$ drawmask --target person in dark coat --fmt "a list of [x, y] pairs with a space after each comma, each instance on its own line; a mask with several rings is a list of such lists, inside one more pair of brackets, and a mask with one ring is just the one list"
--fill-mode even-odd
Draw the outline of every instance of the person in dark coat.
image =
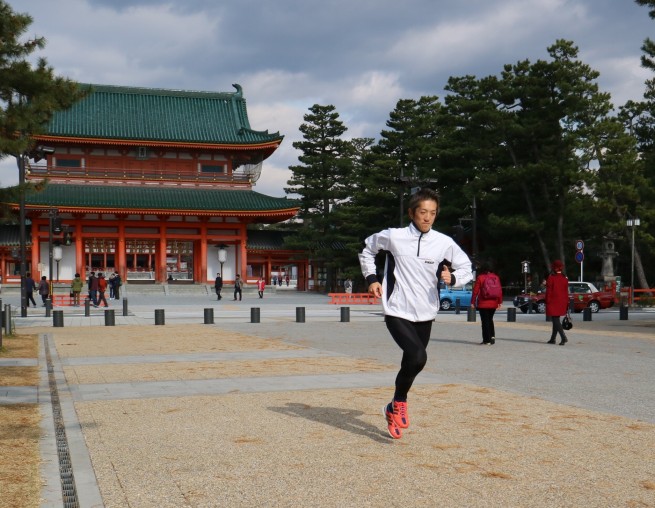
[[30, 273], [27, 273], [25, 281], [26, 301], [26, 307], [30, 307], [30, 300], [35, 308], [37, 305], [34, 299], [33, 294], [37, 286], [35, 280], [32, 278]]
[[221, 300], [222, 298], [221, 293], [223, 285], [223, 283], [222, 278], [220, 273], [217, 273], [215, 280], [215, 285], [214, 285], [216, 296], [217, 294], [217, 300]]
[[118, 272], [114, 272], [114, 299], [117, 300], [120, 298], [120, 289], [122, 285], [122, 280]]
[[[472, 292], [471, 305], [479, 311], [482, 331], [482, 340], [481, 344], [491, 345], [495, 344], [495, 336], [494, 317], [495, 311], [501, 307], [503, 302], [502, 291], [500, 284], [500, 280], [497, 275], [493, 272], [490, 262], [482, 262], [478, 268], [477, 273], [476, 281]], [[488, 277], [494, 279], [498, 288], [499, 294], [492, 296], [488, 296], [482, 289]]]
[[95, 274], [95, 272], [91, 272], [88, 279], [88, 284], [87, 282], [90, 303], [95, 306], [97, 306], [98, 281], [98, 279]]
[[46, 301], [48, 298], [50, 291], [49, 285], [47, 281], [46, 276], [42, 276], [38, 289], [39, 294], [42, 298], [43, 306], [46, 306]]
[[239, 274], [237, 274], [236, 277], [234, 284], [234, 301], [236, 301], [238, 295], [238, 300], [241, 301], [242, 299], [242, 281]]
[[546, 284], [546, 315], [552, 320], [552, 330], [551, 337], [547, 344], [555, 344], [557, 334], [561, 335], [560, 345], [565, 345], [568, 341], [563, 329], [560, 318], [568, 314], [569, 302], [568, 279], [562, 272], [565, 265], [559, 260], [555, 260], [551, 266], [552, 272], [547, 279]]

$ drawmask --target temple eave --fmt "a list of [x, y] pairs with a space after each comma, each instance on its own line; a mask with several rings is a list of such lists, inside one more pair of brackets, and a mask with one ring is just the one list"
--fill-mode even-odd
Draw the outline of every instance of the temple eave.
[[282, 139], [261, 143], [235, 144], [195, 142], [161, 141], [153, 140], [142, 140], [99, 138], [71, 137], [65, 136], [39, 135], [33, 137], [40, 142], [63, 143], [75, 143], [91, 145], [105, 145], [114, 146], [118, 145], [129, 146], [143, 146], [153, 148], [157, 147], [166, 148], [187, 148], [200, 149], [245, 151], [246, 150], [276, 149], [281, 143]]
[[[176, 216], [232, 217], [263, 218], [269, 217], [276, 218], [290, 218], [295, 216], [300, 209], [296, 208], [277, 210], [249, 211], [221, 210], [196, 210], [182, 209], [178, 210], [164, 209], [111, 208], [101, 208], [95, 207], [91, 213], [88, 208], [80, 207], [70, 207], [58, 205], [56, 208], [59, 213], [84, 214], [105, 214], [128, 215], [153, 215]], [[27, 212], [34, 211], [40, 212], [53, 207], [43, 205], [29, 205], [25, 208]]]

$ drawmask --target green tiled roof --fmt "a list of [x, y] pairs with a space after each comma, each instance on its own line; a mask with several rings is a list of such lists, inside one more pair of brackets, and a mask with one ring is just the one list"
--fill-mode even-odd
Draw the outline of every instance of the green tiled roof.
[[285, 250], [285, 237], [294, 234], [289, 232], [276, 230], [248, 230], [247, 235], [248, 235], [247, 248], [251, 250]]
[[219, 212], [223, 211], [246, 212], [272, 212], [298, 208], [299, 203], [294, 200], [267, 196], [250, 190], [234, 190], [164, 186], [149, 187], [145, 186], [105, 186], [58, 184], [49, 184], [40, 192], [36, 192], [26, 195], [26, 206], [34, 207], [84, 208], [89, 211], [110, 209], [155, 210], [174, 210]]
[[68, 137], [169, 142], [249, 145], [281, 141], [283, 137], [276, 133], [270, 134], [266, 131], [251, 130], [247, 114], [246, 104], [240, 85], [233, 85], [237, 91], [233, 93], [227, 93], [157, 89], [102, 85], [79, 85], [85, 88], [91, 88], [91, 93], [68, 110], [55, 113], [46, 131], [47, 135]]
[[[20, 243], [20, 233], [18, 225], [9, 224], [0, 225], [0, 247], [19, 247]], [[31, 240], [30, 233], [31, 227], [26, 225], [26, 238], [30, 244]]]

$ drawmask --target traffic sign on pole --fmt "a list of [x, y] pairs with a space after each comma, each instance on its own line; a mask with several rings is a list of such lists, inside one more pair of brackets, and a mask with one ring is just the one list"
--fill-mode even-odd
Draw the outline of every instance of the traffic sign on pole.
[[580, 266], [580, 281], [583, 281], [583, 268], [584, 254], [583, 250], [584, 248], [584, 244], [583, 240], [577, 240], [575, 244], [576, 250], [575, 256], [575, 260]]

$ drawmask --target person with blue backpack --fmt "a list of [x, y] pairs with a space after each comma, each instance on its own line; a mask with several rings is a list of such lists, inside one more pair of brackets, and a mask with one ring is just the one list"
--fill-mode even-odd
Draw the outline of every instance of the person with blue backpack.
[[498, 275], [493, 272], [492, 263], [485, 261], [480, 263], [478, 267], [476, 281], [472, 293], [471, 306], [477, 309], [480, 315], [482, 334], [482, 340], [481, 345], [495, 345], [495, 338], [494, 315], [496, 310], [502, 306], [503, 296], [501, 283]]

